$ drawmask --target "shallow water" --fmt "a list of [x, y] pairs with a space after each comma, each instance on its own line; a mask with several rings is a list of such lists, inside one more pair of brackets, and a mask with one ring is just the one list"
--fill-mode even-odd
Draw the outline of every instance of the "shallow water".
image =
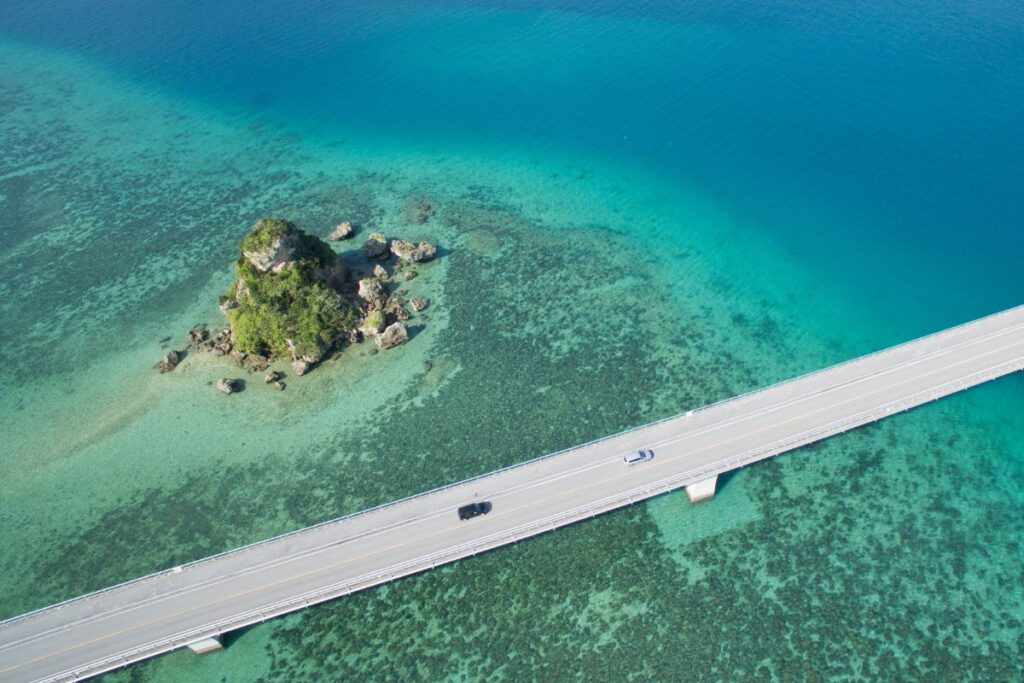
[[[0, 19], [0, 388], [0, 537], [11, 551], [0, 554], [0, 617], [686, 410], [1021, 302], [1021, 110], [1024, 30], [1009, 8], [916, 7], [916, 14], [865, 5], [859, 12], [740, 4], [651, 8], [454, 4], [377, 9], [315, 6], [300, 14], [270, 2], [253, 9], [139, 3], [81, 14], [62, 3], [38, 7], [16, 2]], [[1021, 506], [1024, 502], [1024, 380], [1015, 376], [731, 475], [713, 502], [693, 508], [677, 493], [528, 542], [246, 630], [213, 658], [175, 653], [110, 676], [135, 680], [563, 680], [676, 680], [1015, 679], [1024, 660]], [[208, 384], [233, 368], [196, 355], [165, 376], [150, 366], [196, 322], [220, 323], [215, 297], [227, 286], [236, 240], [261, 215], [284, 216], [321, 235], [342, 218], [397, 236], [437, 240], [444, 254], [403, 287], [431, 299], [407, 345], [378, 355], [358, 346], [277, 394], [255, 378], [241, 395], [221, 397]], [[425, 226], [405, 221], [406, 202], [427, 195], [439, 210]]]

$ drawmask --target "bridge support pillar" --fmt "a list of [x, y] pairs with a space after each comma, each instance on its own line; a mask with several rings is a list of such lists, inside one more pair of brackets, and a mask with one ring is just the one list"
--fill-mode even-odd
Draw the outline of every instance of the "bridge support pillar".
[[709, 479], [692, 484], [685, 487], [686, 491], [691, 503], [699, 503], [713, 498], [715, 491], [717, 479], [717, 474]]
[[189, 644], [187, 645], [195, 654], [205, 654], [223, 649], [223, 646], [219, 636], [212, 636]]

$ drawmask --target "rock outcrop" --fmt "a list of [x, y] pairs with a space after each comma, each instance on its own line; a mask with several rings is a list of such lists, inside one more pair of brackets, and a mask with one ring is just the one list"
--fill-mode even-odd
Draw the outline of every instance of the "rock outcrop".
[[409, 319], [410, 315], [406, 309], [400, 297], [396, 295], [390, 298], [387, 302], [384, 308], [384, 313], [394, 319], [400, 321], [404, 321]]
[[360, 324], [359, 331], [362, 335], [369, 337], [375, 336], [384, 330], [386, 321], [383, 311], [375, 310], [367, 314], [367, 315]]
[[221, 378], [217, 380], [216, 385], [217, 390], [223, 393], [228, 394], [236, 393], [240, 391], [244, 388], [244, 381], [240, 379], [230, 378]]
[[382, 349], [388, 349], [404, 343], [408, 340], [408, 334], [405, 325], [399, 321], [390, 325], [380, 334], [376, 336], [375, 341], [377, 348]]
[[343, 260], [323, 241], [298, 229], [287, 220], [264, 219], [257, 222], [250, 233], [238, 243], [242, 256], [236, 264], [236, 280], [222, 300], [231, 325], [231, 344], [215, 343], [211, 350], [220, 355], [236, 352], [248, 354], [253, 360], [246, 363], [255, 369], [264, 369], [272, 358], [289, 356], [315, 363], [329, 351], [334, 341], [355, 325], [359, 317], [359, 306], [349, 298], [348, 272]]
[[369, 304], [373, 308], [380, 308], [385, 304], [388, 295], [385, 287], [379, 278], [374, 277], [359, 279], [358, 288], [358, 296]]
[[336, 226], [327, 237], [328, 240], [335, 241], [343, 240], [351, 237], [355, 234], [355, 230], [350, 221], [343, 221]]
[[181, 359], [181, 355], [175, 350], [169, 350], [155, 366], [160, 372], [161, 374], [173, 371], [177, 366]]
[[417, 244], [409, 241], [401, 240], [393, 240], [390, 245], [390, 249], [393, 254], [404, 261], [415, 262], [422, 262], [430, 260], [436, 255], [437, 251], [436, 247], [428, 242], [422, 241]]
[[367, 258], [376, 258], [388, 255], [388, 240], [386, 236], [381, 233], [374, 232], [370, 234], [362, 248], [363, 255]]

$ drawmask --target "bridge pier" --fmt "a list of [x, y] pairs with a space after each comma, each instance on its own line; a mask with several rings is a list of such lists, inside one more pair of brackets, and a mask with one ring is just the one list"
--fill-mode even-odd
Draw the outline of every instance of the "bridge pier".
[[188, 644], [188, 648], [192, 650], [195, 653], [201, 655], [223, 649], [223, 645], [219, 636], [212, 636], [195, 642]]
[[695, 504], [713, 498], [715, 491], [717, 479], [717, 474], [708, 479], [686, 486], [685, 489], [691, 503]]

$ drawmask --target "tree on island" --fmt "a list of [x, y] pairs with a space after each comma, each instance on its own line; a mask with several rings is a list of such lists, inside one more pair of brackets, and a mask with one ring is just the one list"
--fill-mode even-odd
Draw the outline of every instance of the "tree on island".
[[[228, 318], [229, 327], [212, 334], [204, 324], [189, 330], [189, 348], [227, 357], [252, 372], [267, 370], [273, 361], [290, 358], [294, 374], [302, 375], [337, 347], [372, 337], [377, 349], [388, 349], [404, 343], [410, 338], [403, 322], [411, 317], [404, 304], [401, 291], [391, 293], [387, 283], [393, 279], [381, 262], [396, 256], [400, 263], [416, 264], [433, 259], [437, 252], [435, 245], [422, 241], [416, 244], [373, 233], [361, 251], [364, 262], [355, 266], [360, 272], [371, 271], [369, 259], [377, 259], [370, 276], [353, 283], [344, 261], [324, 241], [301, 230], [287, 220], [261, 218], [238, 244], [241, 254], [235, 264], [236, 278], [220, 301], [220, 308]], [[163, 373], [174, 371], [184, 354], [171, 349], [155, 366]], [[246, 386], [242, 381], [224, 377], [216, 386], [225, 393], [234, 393]], [[265, 382], [283, 390], [282, 373], [273, 369], [265, 374]], [[426, 299], [418, 296], [412, 306], [419, 312], [426, 304]], [[343, 223], [346, 238], [354, 232], [350, 223]], [[416, 271], [404, 270], [405, 281], [413, 278]], [[339, 238], [339, 228], [329, 238]]]
[[342, 294], [341, 289], [348, 279], [348, 273], [342, 260], [324, 241], [299, 229], [289, 221], [262, 218], [239, 244], [242, 255], [235, 264], [236, 278], [221, 303], [228, 316], [236, 350], [267, 357], [287, 357], [312, 363], [321, 359], [338, 338], [357, 326], [361, 315], [360, 309]]

